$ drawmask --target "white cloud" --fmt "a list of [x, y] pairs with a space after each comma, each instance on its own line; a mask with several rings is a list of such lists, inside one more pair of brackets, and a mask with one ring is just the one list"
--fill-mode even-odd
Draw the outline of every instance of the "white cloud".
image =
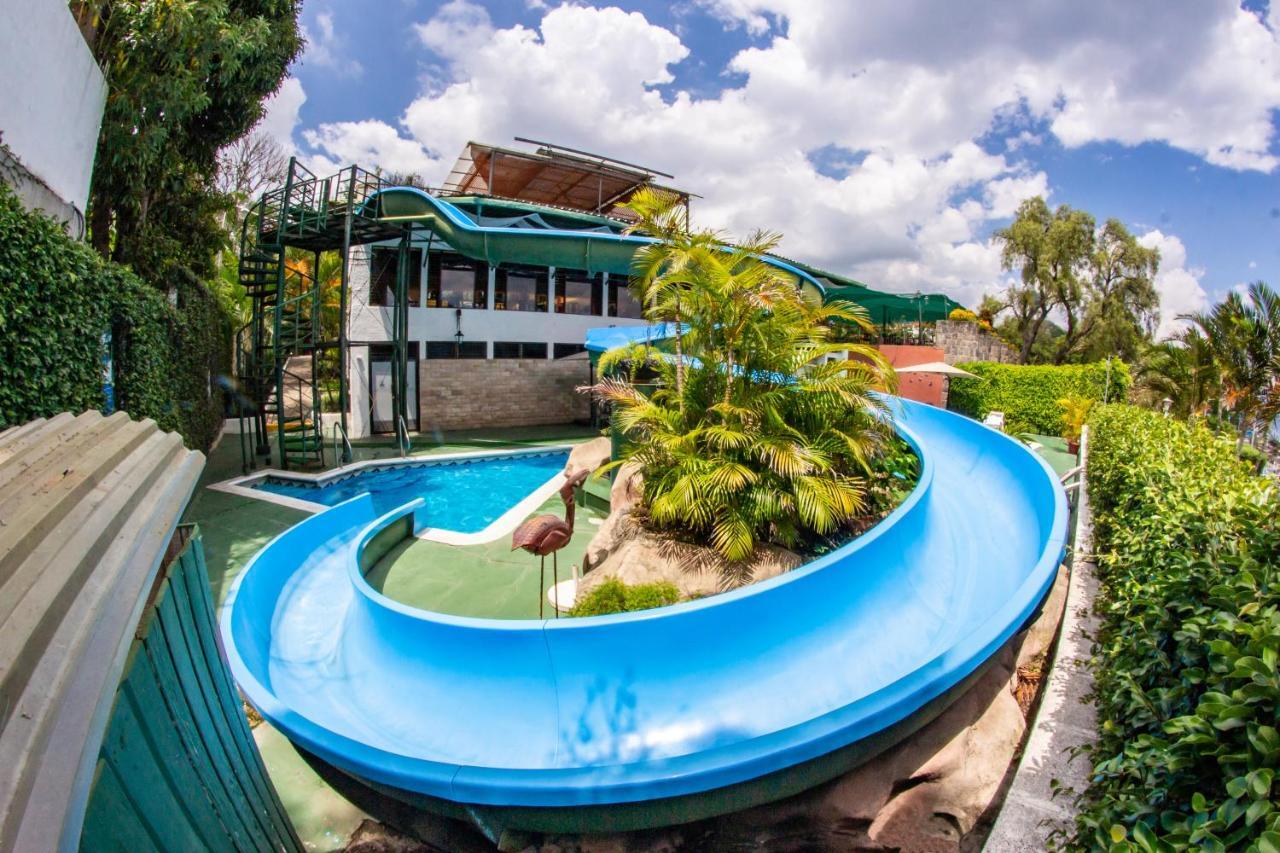
[[336, 32], [332, 12], [325, 11], [317, 14], [315, 20], [315, 31], [307, 27], [302, 27], [307, 46], [301, 60], [302, 64], [325, 68], [343, 77], [360, 77], [364, 70], [362, 64], [347, 53], [345, 39]]
[[1160, 320], [1156, 335], [1157, 339], [1168, 337], [1186, 325], [1178, 316], [1203, 310], [1208, 307], [1208, 296], [1200, 281], [1204, 273], [1203, 268], [1187, 267], [1187, 258], [1185, 246], [1177, 236], [1164, 233], [1157, 229], [1146, 232], [1138, 237], [1138, 242], [1145, 247], [1158, 249], [1161, 257], [1155, 284], [1161, 300]]
[[[1263, 22], [1225, 0], [1203, 0], [1170, 15], [1158, 0], [1022, 5], [1015, 16], [1006, 6], [899, 0], [701, 0], [705, 9], [761, 38], [728, 64], [744, 80], [712, 98], [657, 91], [690, 52], [677, 35], [637, 13], [564, 4], [545, 12], [538, 27], [496, 28], [486, 10], [468, 0], [452, 0], [415, 30], [435, 66], [419, 96], [406, 108], [398, 128], [375, 121], [326, 124], [305, 135], [322, 157], [420, 173], [438, 183], [467, 139], [504, 143], [516, 135], [545, 138], [676, 173], [678, 184], [702, 196], [692, 203], [696, 222], [740, 234], [761, 226], [784, 232], [784, 253], [891, 290], [944, 290], [969, 305], [1004, 283], [997, 249], [985, 236], [1027, 196], [1050, 193], [1050, 177], [1020, 159], [1049, 133], [1068, 146], [1099, 140], [1162, 140], [1230, 168], [1272, 169], [1270, 109], [1280, 107], [1280, 48]], [[1149, 233], [1166, 254], [1159, 284], [1174, 313], [1195, 308], [1204, 292], [1177, 236]], [[838, 178], [819, 173], [806, 153], [829, 147], [855, 153]], [[996, 127], [1007, 140], [1005, 154], [990, 154], [974, 142]]]
[[266, 132], [291, 153], [295, 150], [296, 146], [292, 136], [300, 121], [300, 110], [307, 97], [300, 81], [294, 77], [284, 79], [279, 89], [264, 103], [265, 112], [257, 127], [261, 131]]
[[430, 155], [419, 143], [399, 135], [395, 128], [374, 119], [355, 122], [340, 122], [321, 125], [318, 129], [304, 131], [304, 137], [309, 145], [329, 160], [329, 168], [321, 172], [326, 174], [350, 163], [375, 165], [392, 172], [404, 174], [437, 175], [441, 163]]

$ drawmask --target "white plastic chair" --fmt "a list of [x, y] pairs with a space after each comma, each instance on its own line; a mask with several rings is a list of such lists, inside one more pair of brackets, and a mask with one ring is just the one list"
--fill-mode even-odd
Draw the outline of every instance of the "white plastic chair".
[[987, 426], [1003, 431], [1005, 427], [1005, 412], [992, 410], [988, 413], [983, 422]]

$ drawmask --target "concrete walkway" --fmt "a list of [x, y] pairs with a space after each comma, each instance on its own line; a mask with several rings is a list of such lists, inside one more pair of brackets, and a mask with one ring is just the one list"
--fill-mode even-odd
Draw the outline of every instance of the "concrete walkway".
[[[1095, 683], [1088, 665], [1092, 641], [1099, 624], [1093, 610], [1098, 584], [1092, 549], [1092, 521], [1087, 492], [1081, 484], [1071, 576], [1058, 646], [1033, 728], [1000, 813], [983, 850], [987, 853], [1008, 853], [1044, 849], [1046, 839], [1054, 832], [1073, 833], [1076, 812], [1075, 796], [1087, 787], [1091, 770], [1090, 760], [1080, 749], [1096, 741], [1097, 723], [1095, 706], [1086, 700]], [[1082, 464], [1087, 464], [1087, 430], [1079, 453]]]

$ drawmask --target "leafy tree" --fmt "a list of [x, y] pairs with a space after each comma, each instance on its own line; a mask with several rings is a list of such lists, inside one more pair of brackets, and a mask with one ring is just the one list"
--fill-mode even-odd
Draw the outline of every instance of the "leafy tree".
[[1010, 285], [1004, 303], [1016, 322], [1020, 338], [1019, 363], [1029, 363], [1033, 346], [1044, 324], [1055, 309], [1079, 292], [1082, 261], [1092, 251], [1094, 220], [1089, 214], [1063, 205], [1051, 212], [1042, 196], [1026, 199], [1019, 207], [1014, 220], [1008, 227], [998, 230], [994, 236], [1001, 249], [1002, 266], [1007, 271], [1019, 268], [1021, 281]]
[[627, 233], [642, 233], [656, 238], [656, 242], [644, 246], [634, 255], [631, 287], [649, 319], [659, 322], [675, 323], [674, 343], [676, 356], [675, 385], [678, 399], [682, 401], [684, 378], [682, 296], [687, 286], [682, 277], [696, 257], [714, 247], [719, 238], [713, 232], [688, 230], [687, 208], [679, 196], [670, 192], [646, 186], [633, 195], [624, 206], [637, 216], [637, 222], [627, 229]]
[[1155, 344], [1143, 351], [1135, 367], [1135, 401], [1150, 408], [1162, 408], [1166, 399], [1170, 401], [1170, 413], [1182, 418], [1205, 414], [1210, 406], [1219, 397], [1219, 374], [1210, 343], [1197, 328], [1190, 328], [1180, 333], [1172, 339]]
[[1158, 315], [1159, 297], [1153, 281], [1160, 261], [1158, 249], [1143, 247], [1121, 222], [1110, 218], [1094, 237], [1092, 250], [1084, 261], [1084, 274], [1074, 280], [1078, 288], [1064, 292], [1061, 306], [1066, 316], [1063, 338], [1059, 342], [1054, 361], [1061, 364], [1073, 355], [1092, 362], [1113, 354], [1132, 362], [1136, 357], [1141, 343], [1151, 338]]
[[[774, 238], [761, 234], [738, 246], [719, 244], [711, 234], [689, 235], [693, 243], [679, 269], [661, 276], [663, 289], [679, 294], [684, 331], [681, 357], [661, 356], [642, 346], [611, 352], [601, 363], [606, 378], [594, 391], [613, 406], [614, 422], [628, 443], [622, 458], [638, 463], [644, 475], [644, 507], [653, 526], [706, 541], [731, 562], [748, 558], [761, 540], [794, 547], [852, 524], [867, 502], [866, 477], [872, 462], [891, 434], [882, 402], [869, 392], [893, 384], [892, 371], [872, 346], [831, 343], [829, 322], [839, 320], [872, 328], [863, 310], [847, 303], [825, 305], [804, 295], [795, 281], [759, 258], [774, 246]], [[665, 319], [673, 298], [648, 302], [649, 319]], [[657, 379], [653, 386], [636, 382], [638, 365], [644, 365]], [[825, 360], [826, 356], [851, 350], [860, 360]], [[630, 380], [618, 377], [616, 368], [627, 363], [633, 368]]]
[[[1150, 339], [1159, 302], [1153, 281], [1159, 264], [1158, 250], [1143, 247], [1121, 222], [1111, 218], [1098, 230], [1091, 214], [1062, 205], [1052, 212], [1041, 196], [1024, 200], [1010, 226], [995, 232], [1005, 270], [1019, 269], [1020, 280], [1010, 286], [1002, 300], [984, 304], [987, 311], [1006, 309], [1009, 314], [1002, 332], [1014, 338], [1021, 364], [1033, 361], [1094, 361], [1112, 354], [1134, 360], [1142, 343]], [[1061, 334], [1054, 333], [1055, 318], [1062, 318]]]
[[1280, 413], [1280, 294], [1259, 280], [1248, 287], [1247, 299], [1234, 291], [1209, 311], [1187, 316], [1205, 338], [1217, 368], [1223, 403], [1238, 415], [1240, 443], [1249, 429], [1269, 425]]
[[218, 150], [245, 134], [262, 116], [264, 98], [276, 90], [302, 44], [297, 22], [299, 0], [95, 0], [84, 5], [81, 15], [92, 31], [96, 58], [107, 71], [109, 85], [91, 190], [90, 217], [92, 243], [103, 256], [131, 265], [145, 277], [161, 282], [178, 266], [188, 266], [203, 257], [205, 269], [192, 269], [198, 275], [208, 271], [216, 251], [214, 234], [222, 230], [226, 201], [213, 182]]

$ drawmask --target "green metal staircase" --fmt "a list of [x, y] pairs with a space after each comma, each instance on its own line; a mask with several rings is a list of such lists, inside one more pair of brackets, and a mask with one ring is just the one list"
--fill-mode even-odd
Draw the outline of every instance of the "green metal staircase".
[[[376, 194], [386, 186], [380, 176], [353, 165], [328, 178], [320, 179], [291, 157], [285, 185], [264, 193], [245, 215], [241, 232], [238, 278], [252, 302], [251, 319], [238, 331], [236, 340], [237, 412], [240, 419], [242, 460], [245, 473], [256, 466], [257, 457], [271, 457], [270, 431], [276, 432], [280, 466], [325, 464], [316, 354], [336, 347], [339, 352], [339, 403], [345, 439], [346, 379], [346, 305], [349, 251], [352, 245], [399, 239], [408, 233], [404, 225], [382, 219]], [[343, 258], [337, 340], [322, 340], [321, 309], [323, 295], [314, 274], [323, 251], [340, 251]], [[315, 254], [311, 272], [288, 263], [290, 251]]]
[[314, 273], [286, 263], [286, 247], [291, 236], [304, 237], [324, 221], [324, 199], [315, 177], [293, 161], [285, 187], [264, 195], [247, 213], [241, 233], [239, 281], [252, 301], [252, 319], [237, 332], [237, 378], [240, 386], [239, 409], [244, 469], [254, 468], [254, 455], [270, 456], [270, 429], [276, 432], [281, 467], [325, 464], [316, 358], [321, 339], [320, 314], [322, 294]]

